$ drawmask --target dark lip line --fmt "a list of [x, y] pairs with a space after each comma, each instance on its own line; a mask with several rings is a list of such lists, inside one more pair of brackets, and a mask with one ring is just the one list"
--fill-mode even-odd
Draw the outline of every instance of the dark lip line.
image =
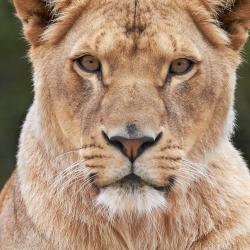
[[107, 185], [101, 186], [97, 186], [94, 181], [95, 180], [92, 180], [92, 184], [96, 187], [100, 189], [102, 188], [106, 188], [114, 185], [122, 181], [125, 178], [130, 176], [128, 175], [133, 175], [141, 180], [143, 184], [151, 187], [158, 191], [163, 192], [169, 193], [171, 190], [174, 184], [175, 180], [175, 176], [169, 176], [168, 179], [168, 184], [165, 186], [160, 186], [154, 185], [150, 183], [149, 183], [140, 177], [134, 174], [135, 173], [131, 173], [114, 182]]

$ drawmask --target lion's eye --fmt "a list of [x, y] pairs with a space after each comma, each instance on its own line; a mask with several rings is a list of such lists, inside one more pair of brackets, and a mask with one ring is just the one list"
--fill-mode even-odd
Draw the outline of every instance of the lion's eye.
[[180, 58], [172, 62], [172, 63], [170, 67], [170, 74], [179, 76], [188, 73], [193, 67], [193, 61], [184, 58]]
[[98, 72], [101, 68], [101, 64], [99, 60], [93, 56], [89, 55], [86, 55], [82, 57], [78, 59], [77, 58], [77, 62], [81, 68], [83, 70], [89, 73], [93, 73]]

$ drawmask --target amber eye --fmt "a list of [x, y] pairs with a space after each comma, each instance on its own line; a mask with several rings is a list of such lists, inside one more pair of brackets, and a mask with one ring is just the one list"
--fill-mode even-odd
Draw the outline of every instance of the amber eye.
[[170, 74], [179, 76], [187, 73], [193, 68], [194, 62], [188, 59], [182, 58], [173, 61], [170, 67]]
[[89, 55], [86, 55], [82, 57], [78, 59], [77, 58], [77, 62], [81, 69], [89, 73], [93, 73], [97, 72], [101, 69], [101, 65], [99, 60], [93, 56]]

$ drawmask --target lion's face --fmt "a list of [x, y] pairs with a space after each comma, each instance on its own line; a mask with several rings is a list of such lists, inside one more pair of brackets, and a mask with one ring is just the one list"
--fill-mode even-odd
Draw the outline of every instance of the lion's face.
[[[36, 97], [35, 102], [48, 110], [48, 114], [52, 117], [48, 126], [60, 139], [64, 149], [63, 161], [65, 166], [64, 171], [71, 171], [80, 177], [76, 185], [87, 185], [92, 191], [92, 199], [110, 209], [112, 213], [134, 210], [142, 212], [150, 211], [155, 208], [164, 208], [167, 204], [167, 196], [179, 188], [184, 189], [193, 181], [205, 174], [205, 168], [190, 161], [199, 161], [210, 153], [229, 134], [234, 84], [234, 73], [238, 63], [238, 54], [226, 45], [227, 41], [224, 32], [211, 23], [208, 27], [210, 33], [206, 34], [197, 23], [196, 17], [186, 4], [181, 4], [176, 1], [168, 1], [164, 4], [156, 1], [141, 1], [135, 8], [134, 1], [111, 1], [98, 7], [90, 3], [65, 36], [55, 45], [45, 44], [32, 49], [31, 56], [34, 66]], [[74, 159], [78, 163], [72, 165]]]

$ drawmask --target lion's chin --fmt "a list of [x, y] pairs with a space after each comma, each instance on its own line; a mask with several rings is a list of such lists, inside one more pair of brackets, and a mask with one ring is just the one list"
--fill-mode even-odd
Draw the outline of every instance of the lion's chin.
[[132, 186], [128, 184], [116, 184], [100, 189], [100, 192], [95, 203], [99, 206], [105, 207], [108, 211], [110, 218], [116, 215], [121, 216], [125, 214], [134, 213], [138, 215], [144, 215], [159, 210], [167, 210], [167, 203], [165, 193], [157, 190], [147, 185], [136, 185]]

